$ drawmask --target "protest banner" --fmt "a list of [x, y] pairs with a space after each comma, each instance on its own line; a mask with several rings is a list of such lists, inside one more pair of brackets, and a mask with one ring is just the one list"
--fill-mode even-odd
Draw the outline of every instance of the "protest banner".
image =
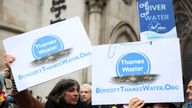
[[91, 44], [86, 33], [79, 17], [75, 17], [70, 19], [60, 22], [44, 27], [25, 33], [3, 40], [4, 47], [7, 54], [10, 54], [16, 57], [16, 61], [11, 65], [12, 71], [16, 84], [18, 91], [20, 91], [33, 86], [50, 80], [78, 70], [87, 67], [91, 65], [90, 59], [92, 50]]
[[94, 46], [93, 50], [92, 59], [92, 104], [96, 105], [103, 104], [127, 104], [130, 99], [134, 97], [138, 97], [142, 99], [147, 103], [152, 103], [175, 102], [184, 102], [183, 89], [183, 85], [181, 64], [181, 60], [179, 40], [178, 38], [169, 38], [167, 39], [159, 39], [151, 41], [141, 42], [122, 43], [116, 44], [110, 44]]
[[138, 11], [140, 30], [140, 38], [142, 41], [145, 40], [163, 38], [173, 38], [177, 37], [177, 33], [176, 30], [174, 13], [173, 2], [172, 0], [138, 0]]

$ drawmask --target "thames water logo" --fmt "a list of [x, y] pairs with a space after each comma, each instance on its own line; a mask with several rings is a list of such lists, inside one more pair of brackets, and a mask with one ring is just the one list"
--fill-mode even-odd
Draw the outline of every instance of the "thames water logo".
[[116, 81], [123, 82], [128, 82], [126, 81], [133, 82], [141, 82], [145, 81], [154, 80], [154, 79], [156, 75], [152, 75], [150, 74], [151, 68], [150, 60], [149, 59], [144, 53], [138, 52], [131, 52], [123, 55], [119, 58], [116, 64], [116, 71], [117, 77], [114, 77], [115, 82]]
[[[37, 61], [32, 61], [36, 63], [37, 62], [45, 61], [47, 59], [51, 58], [50, 54], [51, 55], [52, 55], [61, 51], [64, 50], [64, 45], [60, 38], [56, 37], [58, 36], [52, 35], [48, 35], [44, 36], [38, 39], [33, 43], [32, 48], [32, 53], [34, 57]], [[54, 58], [54, 56], [51, 57]]]
[[117, 63], [116, 67], [116, 71], [118, 76], [123, 76], [138, 75], [149, 74], [150, 72], [151, 67], [149, 59], [142, 53], [139, 53], [134, 52], [126, 54], [121, 57], [120, 58]]

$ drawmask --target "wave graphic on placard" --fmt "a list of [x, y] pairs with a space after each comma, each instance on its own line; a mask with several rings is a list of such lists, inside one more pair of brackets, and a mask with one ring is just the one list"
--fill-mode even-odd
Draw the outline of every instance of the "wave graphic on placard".
[[141, 40], [155, 39], [160, 38], [172, 38], [177, 37], [176, 27], [173, 28], [173, 29], [166, 33], [162, 34], [157, 33], [152, 31], [147, 31], [143, 32], [140, 34], [141, 38]]

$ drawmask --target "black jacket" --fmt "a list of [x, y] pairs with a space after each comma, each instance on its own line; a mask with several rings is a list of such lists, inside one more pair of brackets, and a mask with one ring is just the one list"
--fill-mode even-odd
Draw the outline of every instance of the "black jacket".
[[48, 100], [45, 105], [45, 108], [89, 108], [88, 105], [85, 104], [80, 101], [75, 105], [70, 105], [64, 102], [57, 104], [56, 104], [53, 102]]

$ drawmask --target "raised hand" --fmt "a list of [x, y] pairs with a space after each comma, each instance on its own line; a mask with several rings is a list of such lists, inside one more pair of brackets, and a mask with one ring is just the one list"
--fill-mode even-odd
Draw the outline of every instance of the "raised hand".
[[143, 107], [145, 103], [143, 102], [145, 101], [136, 97], [134, 98], [132, 98], [129, 102], [129, 108], [142, 108]]
[[12, 79], [14, 78], [12, 76], [10, 64], [16, 60], [16, 58], [11, 55], [7, 54], [4, 56], [4, 63], [7, 68], [7, 69], [4, 70], [5, 73], [6, 71], [9, 75], [11, 80]]

